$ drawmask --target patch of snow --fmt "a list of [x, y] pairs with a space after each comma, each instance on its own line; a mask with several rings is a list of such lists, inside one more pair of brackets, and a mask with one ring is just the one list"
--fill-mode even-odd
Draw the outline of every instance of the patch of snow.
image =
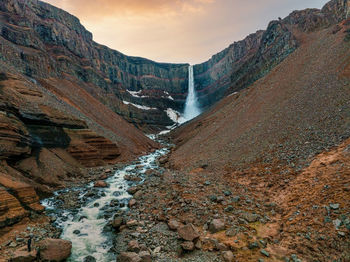
[[164, 111], [166, 112], [168, 116], [173, 122], [181, 124], [185, 122], [186, 122], [186, 118], [185, 120], [184, 117], [178, 112], [177, 111], [170, 108], [168, 108], [168, 109]]
[[163, 135], [167, 134], [171, 132], [171, 130], [164, 130], [158, 133], [160, 134], [157, 135]]
[[130, 102], [124, 101], [122, 102], [127, 105], [131, 105], [137, 108], [144, 110], [157, 110], [157, 108], [153, 108], [141, 105], [134, 104]]
[[230, 96], [238, 94], [238, 92], [235, 92], [228, 95], [229, 98]]
[[141, 96], [139, 95], [142, 91], [143, 90], [137, 91], [125, 90], [134, 97], [141, 98], [145, 98], [149, 96]]
[[171, 100], [175, 100], [174, 99], [169, 93], [170, 92], [164, 91], [163, 91], [167, 96], [168, 94], [167, 98]]

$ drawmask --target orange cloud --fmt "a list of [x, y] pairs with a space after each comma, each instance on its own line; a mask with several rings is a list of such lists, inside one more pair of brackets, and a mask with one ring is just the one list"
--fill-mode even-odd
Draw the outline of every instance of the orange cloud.
[[175, 15], [182, 12], [196, 12], [203, 11], [205, 6], [214, 3], [214, 0], [131, 0], [98, 0], [100, 1], [92, 0], [47, 0], [47, 2], [60, 7], [66, 10], [70, 10], [72, 12], [81, 16], [87, 16], [97, 18], [103, 16], [103, 17], [110, 16], [122, 16], [145, 15], [155, 15], [159, 16], [170, 15]]
[[230, 44], [243, 38], [247, 35], [259, 29], [265, 29], [269, 21], [288, 15], [292, 10], [310, 7], [319, 8], [329, 0], [263, 0], [135, 0], [44, 0], [77, 16], [84, 26], [93, 33], [95, 41], [132, 56], [140, 56], [162, 62], [182, 62], [197, 63], [205, 61], [214, 54], [222, 50]]

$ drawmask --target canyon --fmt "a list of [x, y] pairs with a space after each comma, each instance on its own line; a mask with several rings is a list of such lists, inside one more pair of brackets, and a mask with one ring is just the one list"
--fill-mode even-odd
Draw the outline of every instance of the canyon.
[[[62, 233], [52, 225], [72, 218], [49, 213], [39, 201], [54, 195], [62, 213], [79, 214], [79, 203], [86, 208], [97, 208], [101, 205], [102, 214], [94, 214], [92, 219], [103, 220], [103, 232], [113, 232], [114, 245], [109, 250], [122, 261], [349, 261], [350, 201], [349, 153], [350, 121], [350, 47], [350, 0], [332, 0], [321, 9], [295, 11], [285, 18], [270, 22], [266, 30], [260, 30], [233, 44], [204, 63], [195, 65], [159, 63], [143, 58], [128, 56], [93, 41], [93, 37], [76, 18], [63, 10], [37, 0], [2, 0], [0, 6], [0, 253], [9, 258], [16, 247], [17, 232], [29, 227], [44, 227], [43, 237], [58, 238]], [[190, 96], [197, 102], [201, 115], [185, 123], [181, 120]], [[160, 141], [151, 135], [165, 130], [167, 134]], [[158, 154], [163, 147], [169, 148], [168, 155]], [[119, 193], [118, 185], [108, 186], [116, 181], [122, 185]]]

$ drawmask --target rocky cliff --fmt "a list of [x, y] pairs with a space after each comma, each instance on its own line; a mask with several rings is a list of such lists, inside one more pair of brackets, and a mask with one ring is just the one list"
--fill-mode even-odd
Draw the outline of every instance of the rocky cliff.
[[[107, 105], [117, 101], [122, 106], [118, 91], [122, 85], [111, 78], [113, 74], [111, 67], [115, 63], [114, 69], [128, 67], [128, 60], [118, 53], [96, 44], [92, 40], [92, 35], [84, 29], [76, 18], [59, 9], [38, 1], [0, 1], [0, 170], [1, 174], [0, 185], [2, 197], [0, 201], [0, 227], [9, 225], [34, 212], [41, 211], [37, 195], [44, 196], [55, 190], [88, 178], [87, 167], [92, 167], [113, 164], [134, 159], [138, 155], [157, 148], [157, 144], [145, 137], [143, 133], [127, 122]], [[142, 59], [128, 58], [136, 63], [135, 70], [142, 70], [152, 75]], [[133, 78], [122, 76], [126, 82]], [[107, 70], [111, 72], [109, 76], [104, 75]], [[106, 62], [101, 63], [103, 55]]]
[[[170, 107], [179, 111], [182, 109], [187, 88], [187, 65], [158, 63], [142, 58], [130, 57], [94, 42], [91, 34], [82, 26], [77, 18], [60, 9], [39, 1], [5, 0], [0, 3], [1, 20], [0, 29], [2, 40], [6, 42], [2, 43], [2, 60], [16, 67], [19, 72], [36, 79], [60, 78], [69, 79], [77, 83], [80, 82], [89, 83], [97, 88], [84, 88], [87, 92], [94, 95], [98, 100], [129, 121], [137, 125], [162, 126], [174, 124], [167, 116], [165, 110]], [[148, 110], [144, 108], [153, 108]]]
[[[295, 11], [285, 18], [270, 22], [266, 30], [257, 32], [248, 36], [246, 39], [233, 44], [223, 51], [214, 55], [208, 62], [194, 66], [196, 89], [199, 93], [199, 99], [202, 107], [207, 108], [225, 96], [241, 90], [247, 87], [265, 75], [301, 45], [303, 40], [298, 37], [299, 32], [310, 32], [333, 25], [340, 21], [344, 20], [349, 14], [348, 1], [333, 0], [326, 4], [321, 10], [317, 9], [308, 9], [300, 11]], [[294, 31], [297, 27], [298, 31]]]

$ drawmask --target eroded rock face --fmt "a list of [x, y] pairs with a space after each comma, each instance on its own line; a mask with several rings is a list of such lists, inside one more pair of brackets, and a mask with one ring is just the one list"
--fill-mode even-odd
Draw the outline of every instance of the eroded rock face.
[[31, 150], [30, 145], [31, 143], [29, 133], [23, 123], [15, 116], [10, 113], [4, 111], [0, 111], [0, 159], [5, 159], [11, 156], [18, 156], [24, 154], [30, 155]]
[[7, 192], [7, 191], [4, 187], [0, 187], [0, 200], [1, 198], [0, 207], [0, 227], [3, 227], [8, 226], [14, 224], [18, 222], [23, 218], [29, 215], [29, 212], [23, 208], [21, 204], [17, 198]]

